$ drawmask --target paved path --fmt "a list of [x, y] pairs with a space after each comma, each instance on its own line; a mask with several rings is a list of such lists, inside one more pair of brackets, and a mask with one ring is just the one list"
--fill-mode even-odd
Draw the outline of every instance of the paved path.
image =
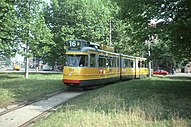
[[191, 77], [191, 73], [176, 73], [173, 75], [167, 75], [170, 77]]
[[20, 126], [30, 120], [44, 112], [51, 109], [52, 108], [60, 104], [61, 104], [67, 100], [68, 100], [79, 95], [85, 93], [83, 92], [67, 92], [51, 97], [46, 100], [42, 100], [38, 102], [36, 102], [21, 108], [8, 113], [1, 116], [0, 117], [0, 127], [16, 127]]

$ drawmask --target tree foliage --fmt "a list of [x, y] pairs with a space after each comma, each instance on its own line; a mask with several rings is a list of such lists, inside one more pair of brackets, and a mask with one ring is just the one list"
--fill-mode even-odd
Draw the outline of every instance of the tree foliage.
[[[166, 61], [166, 59], [172, 58], [170, 64], [174, 64], [176, 60], [190, 59], [191, 51], [191, 35], [190, 37], [191, 29], [190, 30], [191, 22], [191, 0], [154, 0], [150, 1], [146, 0], [98, 0], [52, 0], [49, 5], [45, 5], [41, 0], [27, 0], [29, 1], [22, 0], [8, 1], [2, 0], [0, 7], [1, 12], [0, 17], [0, 55], [14, 55], [14, 52], [18, 51], [25, 56], [32, 55], [45, 60], [53, 65], [56, 63], [63, 64], [64, 60], [65, 45], [65, 41], [69, 39], [83, 39], [97, 43], [103, 43], [109, 45], [110, 43], [110, 31], [111, 29], [112, 44], [115, 48], [116, 52], [139, 56], [145, 55], [146, 46], [144, 44], [146, 39], [151, 41], [150, 39], [153, 35], [157, 35], [159, 41], [153, 45], [152, 52], [152, 60], [164, 59], [160, 61]], [[148, 25], [150, 19], [163, 19], [165, 22], [154, 25], [154, 28]]]
[[22, 51], [20, 53], [28, 57], [34, 54], [36, 55], [34, 56], [41, 56], [46, 53], [50, 49], [49, 45], [52, 43], [51, 39], [51, 35], [50, 31], [47, 27], [43, 16], [42, 10], [41, 8], [43, 4], [42, 1], [36, 0], [27, 1], [23, 0], [18, 0], [15, 6], [16, 8], [18, 22], [17, 23], [17, 34], [16, 34], [18, 45], [19, 43], [21, 48], [22, 46], [24, 50], [20, 50]]
[[[144, 41], [149, 39], [149, 35], [158, 35], [158, 39], [161, 40], [159, 44], [155, 45], [152, 52], [154, 56], [151, 58], [156, 59], [163, 59], [164, 62], [167, 57], [164, 57], [164, 53], [174, 59], [170, 61], [181, 61], [185, 59], [190, 59], [191, 51], [191, 45], [190, 47], [191, 39], [190, 33], [191, 17], [191, 1], [187, 0], [171, 0], [173, 1], [162, 0], [158, 1], [158, 0], [149, 1], [145, 0], [127, 0], [129, 1], [123, 0], [112, 0], [116, 2], [117, 2], [121, 10], [120, 14], [120, 18], [124, 21], [129, 25], [131, 25], [130, 32], [129, 34], [131, 39], [130, 38], [130, 43], [134, 45], [137, 49], [136, 50], [142, 49], [145, 50], [144, 48], [141, 48], [141, 46]], [[148, 25], [150, 19], [162, 19], [166, 21], [162, 23], [157, 24], [154, 28]], [[163, 48], [166, 50], [165, 51], [157, 52], [159, 48]], [[167, 44], [165, 45], [169, 48], [164, 48], [162, 44]], [[169, 63], [173, 63], [175, 62], [171, 62]], [[160, 56], [160, 58], [157, 57]]]
[[61, 63], [59, 60], [64, 54], [65, 48], [65, 44], [66, 40], [71, 39], [82, 39], [90, 41], [97, 43], [105, 43], [109, 44], [109, 22], [114, 20], [114, 15], [116, 15], [119, 8], [118, 8], [116, 4], [112, 4], [111, 1], [95, 0], [90, 1], [88, 0], [68, 0], [64, 1], [60, 0], [54, 0], [51, 4], [46, 10], [45, 13], [46, 18], [46, 22], [49, 27], [54, 35], [53, 39], [56, 44], [51, 50], [49, 57], [53, 58], [52, 61], [58, 61]]
[[191, 29], [191, 1], [187, 0], [183, 0], [181, 1], [177, 1], [173, 10], [170, 10], [171, 13], [176, 13], [172, 16], [172, 21], [170, 22], [169, 23], [170, 26], [168, 30], [169, 32], [169, 37], [172, 42], [170, 46], [170, 47], [174, 54], [178, 57], [185, 57], [189, 59], [190, 59], [191, 53], [191, 45], [190, 47], [191, 41], [191, 35], [190, 37]]
[[14, 36], [15, 30], [15, 24], [16, 20], [15, 17], [14, 2], [12, 1], [6, 1], [4, 0], [0, 2], [0, 33], [0, 55], [7, 56], [9, 57], [14, 55], [15, 54], [17, 45], [16, 44], [14, 40], [15, 40], [15, 34]]

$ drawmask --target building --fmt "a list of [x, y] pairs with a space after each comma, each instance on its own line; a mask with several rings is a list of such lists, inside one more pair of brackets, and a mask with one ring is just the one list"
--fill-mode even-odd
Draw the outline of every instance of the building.
[[186, 73], [191, 73], [191, 62], [190, 62], [185, 66], [184, 71]]

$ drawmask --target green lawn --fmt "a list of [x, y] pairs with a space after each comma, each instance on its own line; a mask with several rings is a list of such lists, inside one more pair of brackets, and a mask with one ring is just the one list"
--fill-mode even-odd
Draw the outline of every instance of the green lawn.
[[123, 82], [118, 83], [106, 86], [106, 87], [90, 91], [80, 96], [69, 101], [55, 112], [50, 115], [46, 118], [37, 122], [34, 126], [41, 127], [45, 127], [49, 126], [56, 127], [96, 127], [190, 127], [191, 125], [191, 79], [185, 78], [174, 79], [164, 78], [154, 78], [148, 79], [134, 80]]
[[55, 92], [64, 88], [62, 81], [62, 74], [29, 74], [29, 78], [27, 79], [24, 78], [23, 74], [19, 73], [0, 73], [0, 107], [4, 107], [11, 104], [11, 103], [18, 102], [23, 102], [34, 100], [40, 97], [44, 97], [44, 95], [50, 93]]

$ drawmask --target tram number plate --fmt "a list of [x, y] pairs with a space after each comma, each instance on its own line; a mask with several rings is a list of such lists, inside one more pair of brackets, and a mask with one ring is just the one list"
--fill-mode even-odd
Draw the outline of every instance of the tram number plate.
[[68, 41], [68, 44], [70, 48], [79, 48], [81, 46], [81, 42], [80, 41], [76, 41], [72, 40], [73, 41]]

